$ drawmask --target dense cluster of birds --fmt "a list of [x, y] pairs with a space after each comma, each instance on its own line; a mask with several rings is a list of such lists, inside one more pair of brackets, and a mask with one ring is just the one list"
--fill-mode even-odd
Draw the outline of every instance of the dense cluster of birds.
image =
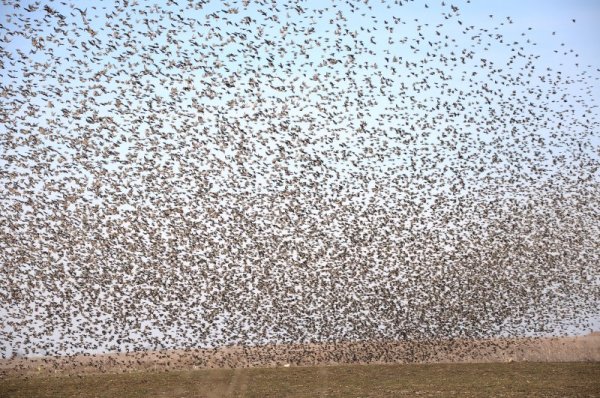
[[87, 2], [2, 0], [4, 17], [0, 26], [0, 115], [0, 351], [3, 357], [304, 343], [477, 339], [571, 333], [589, 328], [600, 307], [600, 203], [597, 95], [598, 68], [579, 64], [579, 56], [551, 35], [546, 40], [557, 43], [552, 60], [539, 54], [531, 31], [515, 32], [512, 17], [490, 15], [472, 25], [462, 14], [471, 1], [306, 1], [232, 0], [228, 2], [195, 0]]

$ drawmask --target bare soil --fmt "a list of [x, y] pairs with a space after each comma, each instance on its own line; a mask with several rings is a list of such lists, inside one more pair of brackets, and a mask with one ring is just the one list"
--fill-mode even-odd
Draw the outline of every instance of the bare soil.
[[0, 397], [181, 397], [255, 397], [259, 398], [276, 397], [486, 397], [600, 397], [600, 362], [516, 363], [365, 365], [303, 367], [214, 369], [162, 372], [136, 372], [124, 374], [40, 375], [0, 380]]

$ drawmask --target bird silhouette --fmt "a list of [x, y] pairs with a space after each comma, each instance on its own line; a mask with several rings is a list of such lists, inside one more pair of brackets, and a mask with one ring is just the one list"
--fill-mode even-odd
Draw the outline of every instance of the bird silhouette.
[[[579, 55], [547, 34], [558, 62], [537, 52], [535, 26], [513, 34], [520, 20], [488, 13], [476, 21], [469, 17], [470, 3], [413, 6], [414, 1], [344, 2], [193, 1], [145, 2], [118, 0], [78, 8], [76, 1], [4, 1], [5, 19], [0, 26], [1, 109], [0, 158], [0, 351], [5, 359], [42, 355], [53, 367], [68, 367], [68, 360], [50, 360], [54, 355], [88, 364], [87, 356], [110, 352], [124, 353], [119, 366], [137, 365], [144, 355], [169, 367], [285, 363], [423, 361], [445, 355], [458, 359], [471, 355], [461, 341], [480, 340], [484, 351], [501, 349], [497, 337], [542, 336], [585, 330], [599, 309], [600, 201], [597, 104], [598, 69], [577, 59]], [[184, 350], [180, 357], [165, 354], [170, 350]]]

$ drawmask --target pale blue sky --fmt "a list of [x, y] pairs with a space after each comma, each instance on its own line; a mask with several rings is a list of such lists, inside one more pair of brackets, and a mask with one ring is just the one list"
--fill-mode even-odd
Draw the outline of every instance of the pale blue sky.
[[538, 48], [543, 55], [553, 55], [553, 49], [563, 49], [560, 43], [565, 43], [565, 48], [574, 50], [579, 56], [581, 65], [591, 65], [600, 68], [600, 23], [600, 2], [595, 0], [474, 0], [467, 6], [461, 8], [465, 18], [481, 23], [480, 18], [487, 18], [489, 13], [494, 15], [494, 20], [501, 20], [510, 16], [513, 21], [512, 25], [504, 24], [505, 33], [512, 32], [518, 34], [524, 32], [531, 26], [532, 30], [527, 34], [536, 40]]
[[[461, 80], [466, 73], [479, 72], [479, 84], [486, 79], [476, 61], [480, 58], [493, 62], [497, 69], [506, 69], [506, 63], [518, 50], [526, 55], [540, 55], [535, 61], [536, 72], [543, 75], [549, 67], [553, 75], [560, 70], [564, 79], [578, 81], [582, 72], [592, 77], [585, 82], [597, 82], [591, 87], [580, 84], [565, 84], [560, 88], [584, 99], [586, 108], [600, 102], [599, 76], [600, 56], [598, 44], [600, 1], [444, 0], [420, 0], [399, 5], [393, 1], [370, 0], [348, 3], [341, 1], [311, 1], [302, 2], [303, 12], [298, 12], [292, 2], [274, 2], [277, 12], [252, 2], [246, 11], [241, 2], [231, 1], [229, 6], [239, 8], [239, 13], [216, 20], [208, 15], [223, 11], [225, 2], [213, 1], [198, 10], [181, 10], [165, 1], [132, 3], [128, 5], [129, 22], [135, 31], [146, 31], [142, 14], [133, 11], [151, 5], [195, 21], [195, 25], [171, 35], [182, 40], [181, 50], [193, 54], [194, 64], [205, 64], [212, 68], [217, 61], [225, 66], [213, 69], [221, 75], [212, 78], [234, 78], [245, 84], [251, 76], [246, 70], [259, 68], [281, 79], [276, 85], [299, 79], [293, 85], [316, 86], [311, 75], [318, 73], [329, 89], [345, 96], [348, 82], [335, 81], [337, 76], [351, 70], [357, 73], [356, 80], [366, 88], [366, 79], [376, 70], [392, 80], [388, 93], [397, 93], [402, 85], [409, 87], [418, 80], [403, 66], [404, 62], [420, 62], [431, 58], [426, 53], [438, 56], [471, 49], [475, 54], [473, 64], [449, 68], [443, 72], [449, 74], [451, 87], [466, 90], [468, 83]], [[119, 76], [110, 81], [99, 78], [109, 90], [114, 87], [118, 93], [96, 96], [98, 103], [109, 103], [109, 108], [99, 105], [94, 108], [104, 114], [116, 115], [109, 109], [117, 95], [126, 100], [132, 85], [124, 82], [132, 72], [144, 73], [145, 69], [169, 73], [170, 77], [164, 85], [158, 77], [144, 76], [141, 80], [154, 84], [153, 95], [169, 101], [170, 90], [175, 87], [181, 92], [188, 76], [198, 85], [210, 86], [210, 80], [203, 75], [203, 70], [185, 71], [182, 78], [176, 77], [179, 68], [168, 70], [161, 62], [184, 60], [167, 41], [165, 32], [151, 40], [136, 32], [138, 50], [121, 61], [111, 56], [124, 52], [119, 48], [108, 57], [99, 57], [84, 68], [77, 62], [89, 62], [89, 55], [70, 46], [54, 46], [54, 55], [63, 57], [60, 61], [50, 60], [56, 71], [37, 81], [38, 88], [60, 86], [54, 77], [67, 69], [100, 71], [119, 72]], [[334, 121], [348, 131], [358, 128], [357, 119], [374, 125], [379, 123], [378, 117], [398, 113], [394, 106], [409, 106], [402, 113], [423, 114], [423, 109], [413, 108], [400, 94], [394, 102], [384, 100], [375, 105], [351, 109], [349, 117], [341, 116]], [[225, 56], [242, 47], [244, 40], [222, 47], [199, 49], [194, 44], [215, 44], [215, 38], [206, 38], [216, 32], [226, 33], [243, 31], [251, 41], [270, 40], [277, 44], [262, 46], [257, 52], [257, 58], [248, 64], [249, 57], [228, 61]], [[111, 40], [112, 28], [106, 28], [107, 21], [123, 33], [129, 29], [106, 19], [117, 3], [99, 2], [87, 5], [87, 17], [104, 45]], [[233, 91], [218, 99], [202, 98], [199, 103], [221, 107], [225, 116], [237, 117], [254, 103], [251, 96], [246, 106], [239, 106], [230, 112], [224, 103], [234, 98], [247, 100]], [[26, 100], [41, 105], [39, 112], [53, 119], [61, 108], [72, 109], [70, 93], [53, 100], [55, 108], [47, 110], [43, 96], [30, 97]], [[360, 69], [339, 64], [317, 67], [319, 63], [329, 56], [343, 60], [353, 52], [356, 56], [356, 65], [377, 64], [377, 69]], [[25, 68], [31, 69], [29, 64], [4, 64], [3, 83], [10, 85], [21, 80]], [[28, 54], [32, 47], [32, 41], [14, 34], [4, 47], [14, 55], [18, 49]], [[279, 108], [274, 99], [285, 98], [288, 105], [292, 104], [290, 91], [278, 92], [269, 87], [263, 75], [264, 92], [268, 97], [267, 107]], [[67, 17], [67, 23], [82, 25], [78, 10], [59, 2], [41, 2], [49, 4]], [[310, 106], [304, 110], [290, 106], [290, 115], [315, 114], [318, 95], [304, 92], [302, 101]], [[455, 96], [427, 90], [415, 97], [428, 101], [436, 99], [452, 101]], [[345, 44], [352, 46], [352, 39], [346, 29], [358, 37], [372, 53], [344, 49]], [[342, 132], [341, 137], [332, 147], [347, 144], [359, 154], [364, 145], [349, 138]], [[224, 18], [236, 20], [247, 16], [254, 19], [256, 23], [238, 28], [228, 25]], [[438, 53], [426, 42], [440, 39], [451, 46]], [[393, 76], [385, 60], [394, 56], [402, 58], [395, 67], [398, 73]], [[5, 22], [6, 31], [18, 31], [23, 22], [13, 19]], [[46, 14], [40, 6], [37, 11], [23, 14], [34, 22]], [[92, 84], [74, 79], [68, 83], [79, 92]], [[524, 85], [494, 87], [510, 96], [513, 89], [523, 90]], [[154, 45], [170, 47], [169, 53], [160, 55], [150, 49]], [[268, 52], [274, 53], [276, 67], [265, 69]], [[289, 73], [276, 65], [291, 60], [297, 60]], [[291, 23], [288, 38], [283, 38], [280, 29], [287, 21]], [[30, 58], [44, 63], [49, 58], [39, 52]], [[549, 83], [534, 82], [528, 86], [547, 90]], [[70, 152], [55, 141], [47, 144], [64, 153]], [[384, 126], [398, 127], [402, 120], [384, 121]], [[523, 58], [516, 62], [513, 75], [517, 75], [524, 62]], [[185, 96], [176, 105], [188, 107], [191, 99]], [[180, 124], [181, 118], [173, 117], [164, 127]], [[124, 142], [118, 149], [124, 157], [130, 146]], [[309, 34], [291, 32], [294, 28], [315, 30]], [[304, 61], [304, 54], [299, 54], [297, 45], [304, 45], [308, 58]], [[130, 97], [133, 105], [147, 106], [146, 102]], [[341, 51], [332, 51], [332, 43], [339, 39]], [[599, 141], [597, 132], [588, 139], [597, 146]], [[169, 23], [158, 20], [151, 24], [155, 28]], [[206, 121], [215, 123], [215, 114], [207, 114]], [[342, 35], [335, 35], [337, 22], [342, 26]], [[264, 29], [262, 36], [256, 39], [258, 25]], [[85, 41], [90, 35], [82, 30], [80, 40]], [[395, 160], [386, 158], [385, 165], [395, 166]], [[258, 175], [257, 184], [261, 185], [267, 176]], [[146, 129], [145, 123], [134, 123], [137, 129]], [[150, 54], [151, 62], [141, 58], [140, 54]], [[445, 67], [438, 61], [433, 61], [433, 68]], [[37, 116], [36, 122], [43, 125], [46, 118]], [[260, 122], [248, 127], [252, 130], [260, 129]], [[318, 154], [323, 148], [306, 148]], [[338, 11], [346, 20], [336, 21]], [[330, 133], [316, 129], [314, 135]], [[554, 104], [554, 111], [561, 111], [560, 104]], [[304, 128], [308, 125], [297, 120], [297, 125]], [[288, 52], [275, 54], [278, 47]], [[258, 148], [256, 153], [263, 154], [266, 148]], [[412, 52], [408, 46], [414, 46], [419, 52]], [[21, 9], [34, 2], [23, 2]], [[122, 134], [129, 134], [123, 123]], [[226, 153], [217, 153], [217, 157], [224, 158]], [[424, 39], [415, 43], [421, 33]], [[287, 166], [296, 167], [291, 160]], [[180, 1], [181, 8], [188, 3]]]
[[[540, 56], [535, 61], [536, 73], [541, 75], [549, 68], [553, 75], [559, 70], [565, 80], [580, 80], [580, 74], [587, 74], [586, 84], [563, 84], [561, 89], [584, 101], [587, 107], [600, 102], [598, 79], [600, 72], [599, 30], [600, 2], [595, 1], [425, 0], [407, 2], [371, 0], [347, 3], [342, 1], [310, 1], [300, 2], [303, 10], [299, 13], [292, 2], [274, 2], [275, 11], [251, 1], [247, 11], [239, 1], [229, 1], [230, 6], [239, 9], [239, 13], [216, 20], [208, 15], [223, 11], [225, 2], [213, 1], [198, 10], [180, 10], [166, 1], [130, 3], [127, 9], [132, 30], [146, 31], [142, 14], [133, 11], [151, 5], [195, 21], [195, 25], [178, 31], [172, 36], [182, 40], [180, 50], [194, 53], [192, 65], [222, 63], [224, 67], [213, 69], [221, 75], [212, 78], [234, 78], [245, 84], [251, 76], [247, 70], [261, 67], [284, 84], [298, 78], [296, 85], [316, 86], [311, 76], [317, 72], [330, 90], [345, 95], [347, 82], [335, 81], [337, 76], [351, 70], [358, 73], [355, 80], [366, 87], [366, 79], [376, 70], [392, 80], [388, 93], [396, 93], [401, 85], [410, 86], [423, 76], [415, 78], [402, 66], [404, 62], [420, 62], [431, 58], [426, 53], [438, 56], [473, 49], [474, 64], [448, 68], [451, 88], [467, 88], [468, 83], [461, 80], [466, 73], [479, 72], [477, 85], [486, 79], [476, 62], [480, 58], [492, 62], [498, 69], [506, 69], [506, 63], [516, 52]], [[153, 39], [146, 39], [136, 31], [138, 50], [121, 61], [111, 56], [124, 52], [119, 49], [108, 57], [100, 57], [87, 65], [93, 71], [120, 72], [117, 78], [101, 82], [109, 89], [116, 88], [118, 93], [96, 96], [97, 102], [112, 104], [116, 96], [126, 96], [131, 86], [124, 82], [132, 72], [144, 73], [145, 69], [170, 73], [167, 83], [162, 84], [159, 78], [146, 75], [141, 79], [154, 84], [154, 95], [168, 100], [171, 88], [183, 90], [186, 78], [192, 78], [197, 85], [211, 85], [201, 70], [185, 71], [182, 78], [176, 77], [177, 67], [169, 72], [162, 62], [184, 60], [167, 41], [166, 32]], [[217, 31], [226, 36], [229, 31], [244, 31], [251, 41], [271, 40], [276, 44], [261, 47], [250, 65], [248, 56], [228, 61], [225, 55], [233, 53], [243, 45], [244, 39], [221, 48], [198, 49], [194, 44], [215, 43], [214, 37], [207, 39]], [[58, 86], [55, 76], [70, 67], [76, 70], [84, 69], [77, 62], [89, 62], [89, 56], [82, 51], [64, 45], [54, 47], [53, 55], [63, 57], [60, 61], [50, 60], [56, 71], [37, 81], [38, 88]], [[397, 113], [393, 106], [407, 104], [401, 94], [395, 102], [383, 100], [374, 105], [355, 110], [360, 117], [338, 118], [335, 123], [350, 130], [357, 128], [356, 119], [377, 125], [379, 116]], [[129, 29], [106, 19], [115, 7], [109, 2], [88, 3], [87, 17], [104, 45], [109, 42], [112, 28], [106, 28], [107, 21], [123, 33]], [[26, 100], [40, 104], [40, 111], [50, 117], [59, 109], [72, 107], [68, 93], [54, 100], [54, 109], [46, 109], [44, 96], [30, 97]], [[19, 82], [30, 65], [5, 63], [1, 70], [6, 85]], [[378, 68], [362, 69], [338, 65], [316, 66], [329, 56], [343, 60], [350, 54], [356, 54], [356, 65], [377, 64]], [[218, 99], [201, 98], [201, 104], [224, 107], [224, 112], [235, 118], [245, 106], [237, 106], [231, 115], [223, 105], [227, 100], [244, 98], [233, 91]], [[32, 47], [31, 40], [13, 34], [4, 47], [14, 55], [18, 49], [28, 54]], [[66, 16], [67, 24], [82, 24], [79, 12], [70, 6], [57, 2], [41, 2], [50, 5]], [[304, 94], [303, 102], [311, 104], [306, 110], [290, 107], [290, 114], [314, 114], [320, 99], [315, 94]], [[283, 98], [292, 104], [290, 91], [277, 92], [262, 81], [271, 106], [277, 108], [274, 99]], [[352, 46], [350, 35], [353, 31], [372, 53], [343, 49], [345, 44]], [[454, 95], [440, 95], [434, 89], [415, 94], [416, 98], [452, 100]], [[238, 28], [228, 25], [224, 18], [235, 20], [246, 16], [255, 19], [256, 23]], [[23, 23], [17, 20], [5, 18], [5, 32], [18, 31]], [[268, 52], [276, 52], [277, 46], [288, 51], [275, 54], [275, 68], [265, 68]], [[440, 39], [451, 46], [439, 53], [426, 42]], [[385, 60], [395, 56], [402, 58], [396, 66], [397, 74], [392, 76]], [[41, 5], [37, 11], [23, 14], [34, 22], [45, 15]], [[86, 89], [90, 82], [81, 83], [75, 79], [69, 82], [77, 91]], [[169, 53], [159, 55], [150, 49], [155, 45], [169, 47]], [[280, 30], [285, 22], [291, 22], [289, 36], [283, 39]], [[497, 88], [509, 95], [513, 88], [520, 90], [527, 86], [511, 85]], [[276, 65], [295, 60], [290, 72]], [[39, 52], [29, 58], [42, 62], [49, 58]], [[547, 89], [550, 85], [534, 81], [529, 87]], [[525, 60], [517, 59], [513, 75], [517, 75]], [[314, 33], [292, 33], [294, 27], [301, 29], [314, 29]], [[110, 109], [99, 105], [95, 109], [114, 116]], [[396, 127], [400, 121], [385, 121], [384, 126]], [[338, 22], [345, 31], [340, 35], [334, 34]], [[189, 98], [183, 97], [178, 106], [189, 106]], [[361, 143], [347, 141], [351, 148], [360, 149]], [[258, 25], [264, 29], [262, 36], [255, 39]], [[332, 43], [339, 39], [340, 51], [332, 49]], [[131, 98], [134, 105], [147, 106], [145, 102]], [[412, 113], [423, 114], [423, 110], [408, 106]], [[307, 54], [299, 54], [298, 45], [304, 45]], [[346, 20], [335, 21], [339, 10]], [[598, 132], [589, 139], [598, 145]], [[140, 54], [150, 54], [151, 62], [141, 58]], [[438, 61], [433, 61], [433, 68], [445, 67]], [[164, 21], [153, 21], [153, 28], [162, 25]], [[80, 40], [90, 39], [83, 30]], [[173, 118], [170, 124], [178, 126], [179, 119]], [[127, 152], [127, 144], [122, 144], [121, 153]], [[37, 117], [37, 123], [44, 124], [44, 117]], [[22, 2], [22, 9], [34, 2]], [[560, 103], [552, 110], [561, 111]], [[415, 41], [422, 32], [423, 40]], [[188, 3], [180, 1], [181, 8]]]
[[[179, 0], [181, 10], [165, 1], [130, 3], [112, 20], [107, 20], [117, 2], [81, 2], [41, 1], [38, 11], [23, 11], [34, 1], [22, 1], [17, 12], [4, 5], [1, 31], [2, 48], [13, 56], [2, 55], [0, 69], [2, 85], [16, 90], [10, 97], [0, 97], [0, 104], [17, 133], [7, 136], [7, 126], [0, 126], [0, 168], [12, 171], [19, 168], [9, 160], [17, 153], [35, 165], [39, 154], [45, 155], [45, 175], [20, 166], [19, 175], [33, 178], [42, 204], [65, 193], [43, 191], [49, 178], [62, 179], [59, 163], [68, 164], [72, 185], [83, 187], [75, 195], [88, 196], [99, 202], [107, 198], [94, 196], [93, 184], [131, 182], [123, 207], [156, 206], [157, 215], [164, 209], [158, 204], [141, 203], [152, 195], [161, 196], [163, 187], [183, 192], [191, 206], [203, 207], [204, 179], [183, 182], [193, 171], [208, 170], [213, 191], [221, 193], [228, 188], [235, 193], [285, 190], [291, 185], [311, 178], [324, 196], [335, 191], [328, 184], [348, 183], [358, 194], [348, 196], [364, 202], [377, 194], [368, 191], [376, 185], [384, 192], [378, 198], [398, 204], [401, 196], [432, 201], [436, 190], [447, 193], [461, 177], [472, 187], [490, 182], [492, 189], [476, 200], [506, 199], [515, 192], [529, 194], [555, 176], [552, 161], [558, 159], [558, 168], [570, 165], [570, 157], [599, 160], [588, 153], [599, 145], [598, 116], [600, 63], [600, 1], [454, 0], [403, 0], [403, 7], [391, 1], [303, 1], [299, 12], [295, 3], [277, 1], [244, 9], [241, 0], [229, 2], [240, 14], [223, 12], [225, 2], [213, 1], [198, 10], [183, 10], [188, 0]], [[69, 34], [53, 43], [49, 40], [33, 55], [33, 39], [16, 33], [31, 25], [41, 37], [53, 32], [58, 22], [42, 9], [48, 4], [65, 16]], [[89, 43], [93, 36], [83, 26], [77, 6], [84, 8], [100, 49]], [[95, 117], [115, 117], [114, 130], [99, 127]], [[527, 179], [531, 166], [545, 168], [532, 183]], [[143, 35], [171, 25], [176, 29], [150, 38]], [[235, 27], [227, 23], [247, 17], [257, 22]], [[241, 117], [254, 114], [258, 98], [263, 120]], [[165, 172], [164, 185], [156, 186], [150, 178]], [[231, 32], [242, 33], [246, 36], [224, 44]], [[590, 163], [572, 169], [582, 173], [594, 170]], [[24, 200], [18, 188], [6, 200]], [[472, 49], [474, 55], [463, 64], [459, 58]], [[222, 99], [204, 95], [213, 86]], [[242, 48], [248, 51], [244, 56], [226, 58]], [[531, 111], [537, 112], [528, 123], [519, 121]], [[560, 71], [558, 94], [550, 93]], [[540, 145], [552, 130], [558, 138]], [[459, 101], [458, 105], [435, 107], [436, 103]], [[36, 132], [35, 127], [49, 127], [49, 135]], [[531, 60], [535, 55], [534, 72], [523, 64]], [[446, 127], [452, 128], [449, 139], [442, 142]], [[246, 169], [256, 172], [256, 177], [239, 174]], [[287, 39], [280, 29], [289, 21]], [[31, 136], [41, 137], [41, 144], [28, 140]], [[3, 148], [3, 142], [16, 143], [14, 148]], [[147, 13], [150, 19], [148, 29], [142, 21]], [[117, 100], [128, 103], [127, 110], [116, 104]], [[21, 84], [28, 79], [30, 96]], [[459, 189], [449, 196], [460, 201]], [[389, 175], [382, 177], [377, 170], [388, 169]], [[228, 107], [226, 103], [238, 99], [239, 105]], [[483, 92], [488, 82], [494, 94]], [[124, 36], [132, 31], [133, 45]], [[455, 168], [447, 172], [443, 168], [451, 163]], [[458, 58], [446, 63], [439, 57]], [[249, 90], [254, 77], [258, 88]], [[498, 138], [496, 145], [487, 145], [492, 138]], [[506, 163], [492, 161], [495, 154]], [[147, 5], [157, 5], [156, 9], [142, 9]], [[147, 162], [146, 156], [160, 160]], [[107, 177], [98, 170], [108, 169]], [[502, 75], [509, 75], [504, 86]]]

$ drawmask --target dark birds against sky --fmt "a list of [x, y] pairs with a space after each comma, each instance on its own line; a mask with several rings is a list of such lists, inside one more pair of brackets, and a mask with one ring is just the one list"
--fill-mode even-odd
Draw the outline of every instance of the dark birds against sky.
[[[555, 334], [585, 331], [599, 315], [600, 208], [597, 92], [599, 67], [576, 59], [580, 54], [527, 20], [485, 9], [478, 20], [469, 17], [470, 2], [366, 1], [297, 2], [251, 1], [86, 2], [5, 0], [0, 28], [1, 111], [0, 150], [0, 347], [3, 356], [247, 345], [338, 341], [425, 340]], [[550, 56], [537, 53], [541, 36]]]

